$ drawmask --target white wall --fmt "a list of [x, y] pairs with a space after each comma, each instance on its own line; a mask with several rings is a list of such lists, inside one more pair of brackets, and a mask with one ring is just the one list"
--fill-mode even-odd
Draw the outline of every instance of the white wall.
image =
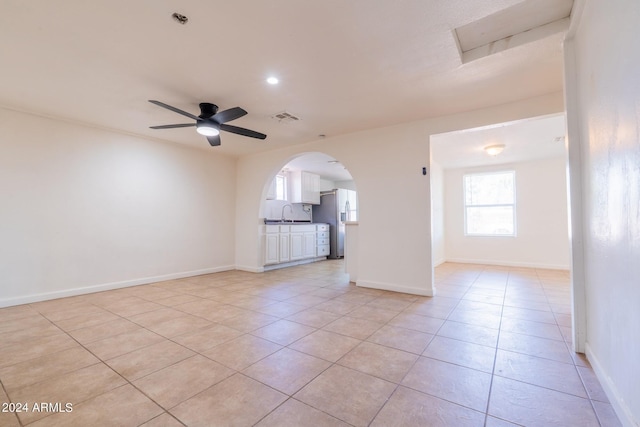
[[320, 191], [329, 191], [336, 188], [336, 183], [333, 181], [328, 180], [324, 179], [320, 179], [319, 183], [320, 187]]
[[[445, 170], [445, 244], [447, 261], [514, 266], [561, 269], [569, 269], [570, 259], [567, 207], [566, 160], [564, 156], [527, 162], [492, 166]], [[464, 207], [463, 176], [468, 173], [497, 171], [514, 170], [516, 178], [516, 221], [517, 233], [516, 237], [485, 237], [464, 235]]]
[[444, 183], [444, 170], [437, 161], [431, 161], [430, 175], [432, 207], [431, 206], [432, 224], [432, 246], [434, 267], [446, 262], [445, 241]]
[[357, 191], [357, 189], [355, 181], [351, 180], [347, 181], [336, 181], [335, 183], [335, 187], [333, 188], [346, 189], [356, 191]]
[[0, 193], [3, 197], [0, 218], [0, 306], [9, 305], [144, 282], [158, 278], [168, 278], [234, 268], [235, 186], [235, 160], [179, 145], [146, 140], [107, 131], [0, 109]]
[[585, 5], [579, 22], [574, 23], [575, 35], [566, 45], [570, 65], [566, 78], [571, 84], [567, 84], [568, 117], [576, 127], [569, 127], [569, 146], [580, 150], [582, 172], [582, 204], [584, 269], [586, 301], [586, 348], [588, 357], [623, 423], [628, 426], [640, 426], [640, 136], [640, 51], [638, 47], [638, 24], [640, 20], [640, 2], [625, 0], [578, 2], [574, 8]]
[[306, 152], [322, 152], [340, 160], [350, 172], [357, 186], [359, 205], [359, 229], [358, 284], [367, 286], [428, 295], [432, 293], [430, 177], [422, 175], [422, 167], [429, 166], [429, 136], [433, 134], [555, 113], [563, 111], [562, 95], [557, 93], [516, 103], [460, 114], [330, 138], [303, 145], [264, 152], [239, 158], [237, 180], [238, 184], [236, 238], [236, 262], [238, 267], [250, 271], [261, 271], [262, 243], [259, 238], [261, 202], [265, 194], [265, 182], [292, 158]]

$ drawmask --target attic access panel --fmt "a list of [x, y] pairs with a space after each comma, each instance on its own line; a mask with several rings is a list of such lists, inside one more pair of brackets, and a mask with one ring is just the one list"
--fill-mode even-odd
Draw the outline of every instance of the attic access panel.
[[568, 29], [570, 16], [573, 5], [573, 0], [526, 0], [520, 3], [454, 29], [454, 33], [459, 47], [462, 62], [466, 63], [517, 46], [541, 39]]

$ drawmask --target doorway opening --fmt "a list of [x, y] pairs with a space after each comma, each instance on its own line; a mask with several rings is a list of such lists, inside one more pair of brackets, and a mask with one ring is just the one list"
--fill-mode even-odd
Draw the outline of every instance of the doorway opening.
[[568, 286], [562, 299], [546, 288], [538, 307], [531, 296], [531, 302], [521, 303], [505, 294], [504, 302], [532, 310], [550, 308], [566, 341], [570, 345], [576, 330], [572, 329], [573, 282], [570, 232], [569, 199], [567, 180], [566, 120], [564, 113], [434, 135], [430, 137], [432, 224], [432, 280], [438, 285], [436, 272], [456, 263], [484, 265], [506, 270], [523, 269], [523, 273], [535, 271], [538, 276], [565, 271]]

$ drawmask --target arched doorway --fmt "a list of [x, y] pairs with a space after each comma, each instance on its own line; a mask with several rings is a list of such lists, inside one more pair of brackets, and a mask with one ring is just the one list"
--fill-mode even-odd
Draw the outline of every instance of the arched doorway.
[[352, 176], [340, 161], [324, 153], [314, 152], [297, 155], [288, 161], [272, 174], [264, 184], [263, 195], [260, 206], [260, 217], [265, 225], [262, 232], [264, 271], [328, 259], [344, 259], [345, 229], [347, 225], [357, 223], [358, 207], [356, 186]]

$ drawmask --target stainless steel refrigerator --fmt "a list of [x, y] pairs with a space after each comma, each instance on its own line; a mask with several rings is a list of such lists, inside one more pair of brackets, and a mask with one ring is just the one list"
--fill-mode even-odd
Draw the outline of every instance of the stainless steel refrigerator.
[[344, 250], [345, 220], [356, 220], [355, 191], [342, 189], [335, 189], [330, 191], [325, 191], [320, 193], [320, 205], [313, 205], [312, 212], [313, 222], [318, 223], [329, 223], [330, 251], [328, 258], [334, 259], [344, 257]]

